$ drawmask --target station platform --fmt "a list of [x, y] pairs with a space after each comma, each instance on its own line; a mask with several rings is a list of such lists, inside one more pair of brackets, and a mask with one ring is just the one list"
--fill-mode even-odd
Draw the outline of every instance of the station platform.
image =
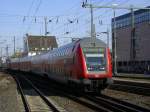
[[149, 80], [150, 82], [150, 74], [141, 74], [127, 73], [118, 73], [117, 75], [113, 75], [114, 78], [126, 78], [131, 79], [129, 78], [134, 79], [142, 79]]
[[139, 83], [143, 84], [141, 83], [145, 84], [146, 83], [150, 85], [150, 80], [145, 79], [141, 79], [131, 78], [124, 78], [120, 77], [122, 78], [118, 77], [113, 77], [113, 80], [116, 81], [123, 81], [128, 82]]

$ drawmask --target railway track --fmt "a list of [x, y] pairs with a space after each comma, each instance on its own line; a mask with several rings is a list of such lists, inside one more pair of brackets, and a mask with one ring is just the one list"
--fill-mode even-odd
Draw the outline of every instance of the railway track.
[[[42, 79], [38, 79], [32, 78], [30, 76], [30, 80], [32, 80], [32, 82], [42, 91], [43, 89], [43, 93], [45, 90], [46, 92], [49, 91], [53, 91], [54, 94], [58, 94], [64, 96], [69, 99], [82, 105], [85, 107], [89, 108], [94, 111], [100, 111], [104, 112], [102, 111], [106, 112], [107, 109], [104, 108], [96, 105], [92, 103], [90, 103], [75, 95], [73, 95], [67, 92], [65, 87], [59, 88], [61, 87], [57, 87], [59, 86], [54, 84], [55, 83], [50, 83], [50, 81], [46, 80], [42, 81], [43, 77]], [[49, 87], [50, 85], [50, 89]]]
[[86, 97], [85, 95], [85, 98], [91, 101], [92, 101], [97, 104], [104, 107], [109, 109], [109, 111], [122, 112], [129, 112], [127, 111], [132, 112], [149, 112], [150, 110], [143, 108], [133, 104], [122, 101], [119, 100], [105, 95], [97, 96], [91, 96], [87, 95]]
[[[70, 90], [72, 91], [68, 91], [68, 89], [66, 88], [60, 88], [59, 86], [59, 89], [56, 85], [50, 84], [49, 83], [49, 82], [44, 81], [44, 85], [45, 84], [50, 86], [54, 86], [51, 88], [47, 88], [47, 86], [41, 86], [43, 83], [40, 79], [40, 84], [39, 87], [45, 90], [49, 91], [53, 91], [57, 93], [61, 94], [74, 101], [95, 111], [99, 111], [110, 112], [114, 111], [119, 112], [124, 112], [128, 111], [131, 112], [129, 111], [136, 112], [149, 112], [150, 110], [147, 109], [136, 105], [132, 104], [122, 101], [119, 100], [108, 96], [102, 95], [98, 96], [92, 95], [86, 95], [82, 93], [83, 94], [76, 95], [76, 91]], [[36, 82], [37, 81], [39, 80], [34, 81], [37, 83], [38, 86], [39, 82]], [[51, 89], [53, 88], [53, 90], [49, 90]]]
[[[26, 112], [33, 112], [31, 111], [38, 112], [64, 112], [66, 111], [61, 108], [60, 110], [50, 99], [49, 99], [38, 89], [34, 86], [34, 85], [30, 80], [23, 76], [19, 77], [15, 75], [13, 75], [13, 76], [17, 83], [19, 91], [21, 95], [21, 96], [24, 106]], [[28, 95], [27, 97], [27, 94], [30, 94], [30, 96]], [[28, 90], [25, 90], [26, 87]], [[29, 87], [30, 89], [28, 89]]]
[[128, 93], [133, 93], [141, 95], [150, 96], [150, 84], [142, 83], [131, 82], [125, 81], [114, 81], [114, 85], [113, 83], [109, 88], [110, 89], [121, 91], [130, 92]]

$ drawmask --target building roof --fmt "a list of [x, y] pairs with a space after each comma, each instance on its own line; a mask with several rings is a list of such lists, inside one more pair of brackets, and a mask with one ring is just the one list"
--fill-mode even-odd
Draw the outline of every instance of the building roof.
[[[126, 18], [131, 16], [131, 13], [128, 13], [124, 14], [115, 18], [116, 19], [116, 21]], [[150, 10], [145, 9], [142, 9], [134, 11], [135, 16], [136, 15], [140, 14], [144, 12], [148, 12]], [[114, 18], [112, 18], [112, 23], [114, 19]], [[149, 8], [150, 8], [150, 6], [146, 7]]]
[[29, 50], [30, 51], [34, 51], [36, 47], [38, 49], [36, 50], [41, 50], [43, 48], [47, 48], [45, 49], [50, 48], [57, 48], [58, 46], [56, 41], [56, 37], [54, 36], [41, 36], [31, 35], [27, 35], [27, 42]]

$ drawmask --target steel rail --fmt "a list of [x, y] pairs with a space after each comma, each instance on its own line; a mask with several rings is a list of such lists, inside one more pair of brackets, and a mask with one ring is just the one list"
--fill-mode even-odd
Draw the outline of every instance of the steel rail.
[[[64, 88], [59, 88], [61, 89], [55, 89], [54, 92], [56, 93], [60, 93], [65, 96], [66, 96], [70, 99], [77, 102], [90, 108], [96, 111], [112, 111], [120, 112], [133, 111], [137, 112], [142, 111], [146, 112], [150, 110], [147, 109], [133, 104], [130, 104], [130, 103], [118, 100], [118, 101], [114, 98], [109, 98], [105, 97], [105, 95], [98, 96], [100, 97], [94, 95], [94, 96], [87, 95], [86, 95], [82, 93], [81, 97], [76, 96], [74, 92], [66, 90], [66, 88], [64, 91]], [[48, 82], [47, 83], [44, 81], [40, 80], [36, 80], [37, 81], [35, 82], [40, 81], [40, 85], [39, 85], [40, 87], [42, 82], [47, 85], [50, 84], [53, 88], [53, 85]], [[41, 88], [49, 90], [54, 89], [52, 88], [47, 88], [47, 86], [42, 86]], [[57, 88], [56, 84], [55, 86], [54, 84], [54, 88]], [[34, 80], [36, 79], [32, 79]], [[89, 96], [87, 97], [85, 96]], [[90, 99], [89, 97], [90, 96]]]
[[13, 75], [13, 77], [15, 80], [17, 84], [19, 92], [20, 92], [21, 96], [25, 109], [26, 112], [31, 112], [31, 110], [28, 102], [26, 96], [25, 96], [20, 83], [17, 77]]
[[100, 96], [100, 97], [86, 96], [84, 97], [88, 99], [89, 99], [89, 100], [94, 102], [100, 105], [104, 105], [105, 106], [111, 110], [114, 111], [122, 112], [131, 111], [137, 112], [141, 111], [136, 108], [132, 107], [128, 105], [124, 105], [119, 103], [120, 102], [115, 102], [110, 99], [106, 99], [106, 98]]
[[137, 86], [122, 84], [113, 84], [108, 88], [111, 89], [121, 91], [130, 92], [128, 93], [133, 93], [137, 94], [142, 95], [150, 96], [150, 88]]
[[[43, 84], [44, 83], [45, 84], [47, 83], [46, 82], [41, 80], [31, 79], [33, 82], [33, 80], [36, 81], [38, 88], [39, 86], [41, 89], [45, 89], [49, 91], [53, 91], [54, 93], [63, 95], [70, 99], [71, 100], [80, 104], [95, 111], [109, 112], [109, 109], [103, 107], [92, 103], [93, 102], [88, 102], [81, 98], [71, 93], [68, 93], [68, 90], [66, 93], [66, 88], [64, 91], [64, 88], [56, 89], [50, 88], [46, 86], [41, 86], [41, 82]], [[53, 86], [54, 88], [58, 87], [55, 85], [50, 85]], [[40, 80], [40, 86], [39, 84], [38, 82], [37, 84], [37, 80], [39, 82]], [[51, 84], [49, 82], [47, 84]]]
[[123, 101], [109, 96], [105, 95], [100, 95], [102, 96], [97, 96], [97, 98], [101, 97], [112, 101], [115, 102], [116, 102], [123, 105], [133, 108], [134, 108], [142, 112], [150, 112], [150, 109], [141, 107], [142, 106], [138, 106], [134, 104]]
[[40, 96], [43, 100], [50, 108], [51, 109], [55, 112], [61, 112], [61, 110], [60, 110], [47, 98], [45, 96], [38, 88], [36, 88], [32, 82], [24, 76], [22, 76], [31, 86]]

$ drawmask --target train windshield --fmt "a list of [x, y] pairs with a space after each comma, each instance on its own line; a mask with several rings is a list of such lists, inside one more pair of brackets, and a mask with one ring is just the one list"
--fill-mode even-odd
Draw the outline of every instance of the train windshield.
[[87, 68], [87, 70], [93, 72], [93, 71], [97, 72], [101, 71], [105, 71], [106, 67], [106, 62], [105, 55], [104, 51], [105, 52], [104, 48], [86, 48], [86, 51], [85, 49], [83, 50], [85, 55], [86, 62]]

